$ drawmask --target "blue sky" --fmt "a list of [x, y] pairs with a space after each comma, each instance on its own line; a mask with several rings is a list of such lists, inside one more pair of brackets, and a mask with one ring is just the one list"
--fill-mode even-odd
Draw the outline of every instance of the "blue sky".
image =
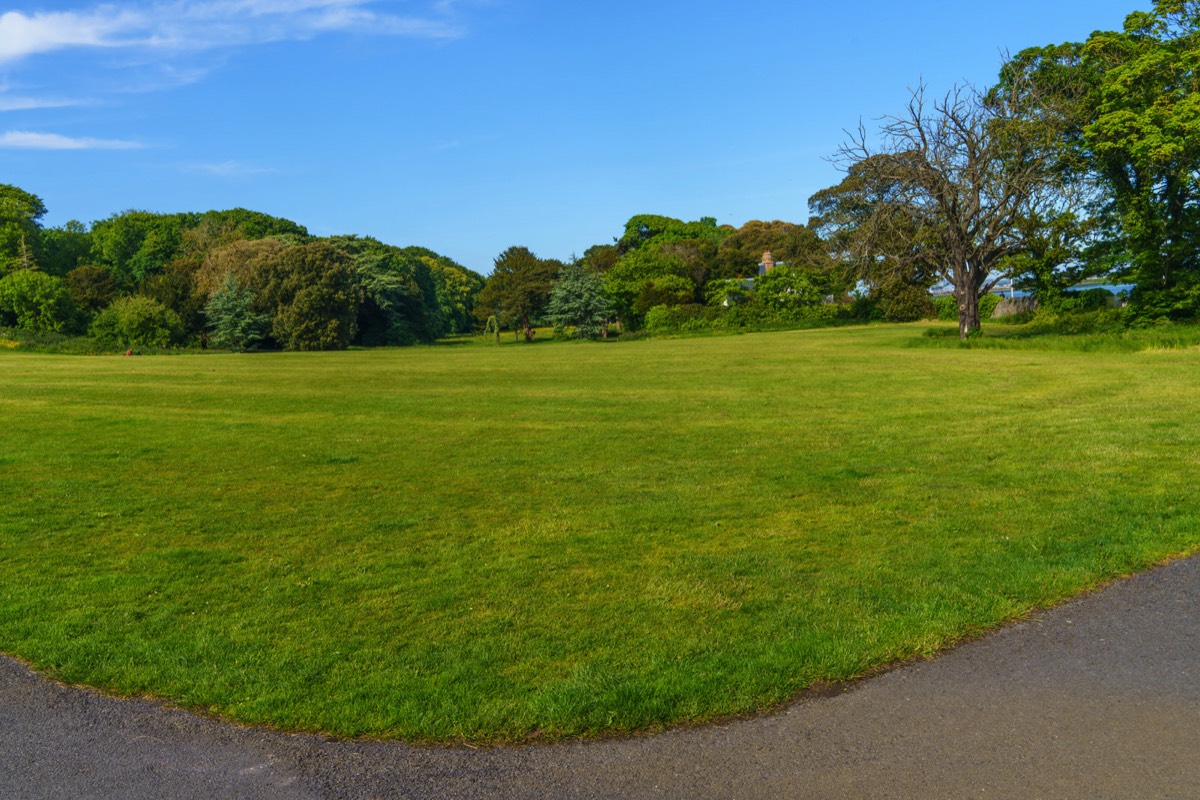
[[49, 209], [46, 224], [99, 219], [129, 207], [164, 212], [245, 207], [293, 219], [316, 234], [359, 233], [399, 245], [426, 245], [486, 274], [496, 254], [512, 244], [526, 245], [542, 256], [564, 258], [618, 235], [629, 216], [644, 212], [739, 225], [750, 219], [807, 220], [807, 197], [840, 177], [827, 161], [850, 127], [900, 109], [910, 87], [922, 79], [936, 92], [962, 79], [985, 85], [994, 80], [1002, 50], [1085, 38], [1092, 30], [1119, 28], [1127, 12], [1152, 5], [1134, 0], [1008, 0], [980, 3], [921, 0], [843, 4], [770, 0], [663, 0], [583, 2], [540, 0], [192, 0], [90, 3], [17, 1], [0, 7], [0, 183], [13, 183], [42, 197]]

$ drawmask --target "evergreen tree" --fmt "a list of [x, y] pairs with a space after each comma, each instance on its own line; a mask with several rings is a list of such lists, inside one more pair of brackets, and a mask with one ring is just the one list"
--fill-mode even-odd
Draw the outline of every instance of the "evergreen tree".
[[249, 288], [240, 288], [231, 274], [227, 274], [221, 286], [212, 294], [205, 307], [205, 311], [212, 334], [211, 342], [218, 347], [240, 352], [253, 349], [265, 336], [270, 320], [268, 315], [254, 311], [254, 294]]
[[564, 269], [552, 292], [548, 306], [548, 318], [558, 327], [574, 326], [577, 338], [590, 338], [602, 334], [606, 329], [611, 312], [609, 302], [604, 293], [603, 281], [599, 276], [587, 270], [582, 264], [574, 263]]

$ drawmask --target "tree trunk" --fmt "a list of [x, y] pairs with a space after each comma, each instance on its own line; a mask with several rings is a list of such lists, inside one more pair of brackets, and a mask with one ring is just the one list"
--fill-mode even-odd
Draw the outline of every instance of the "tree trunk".
[[535, 335], [535, 331], [531, 326], [528, 318], [523, 318], [522, 321], [524, 338], [526, 343], [531, 343], [533, 340]]
[[967, 287], [959, 291], [958, 302], [960, 339], [966, 339], [973, 333], [980, 330], [981, 326], [979, 307], [979, 298], [975, 289]]

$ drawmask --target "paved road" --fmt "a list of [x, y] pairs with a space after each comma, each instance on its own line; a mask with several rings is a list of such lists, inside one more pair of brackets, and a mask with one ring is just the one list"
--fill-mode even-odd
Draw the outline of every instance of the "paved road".
[[898, 798], [1197, 798], [1200, 792], [1200, 560], [1194, 557], [1128, 580], [929, 661], [902, 668], [829, 697], [806, 700], [770, 717], [644, 738], [584, 744], [484, 750], [419, 748], [396, 744], [341, 742], [241, 729], [137, 701], [112, 700], [38, 679], [13, 661], [0, 660], [0, 798], [257, 798]]

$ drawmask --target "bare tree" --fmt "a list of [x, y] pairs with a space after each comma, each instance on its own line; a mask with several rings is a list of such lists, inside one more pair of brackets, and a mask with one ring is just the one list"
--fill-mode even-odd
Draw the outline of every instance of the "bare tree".
[[1025, 114], [1009, 99], [1018, 95], [987, 96], [970, 86], [957, 86], [939, 100], [929, 102], [923, 85], [914, 90], [903, 114], [885, 117], [874, 141], [862, 124], [833, 158], [848, 174], [840, 185], [819, 193], [810, 201], [826, 229], [836, 229], [843, 254], [862, 268], [896, 270], [908, 275], [932, 275], [951, 284], [958, 306], [960, 335], [964, 338], [980, 328], [979, 299], [1001, 280], [1003, 261], [1024, 251], [1023, 221], [1061, 206], [1065, 198], [1050, 162], [1053, 137], [1045, 125]]

